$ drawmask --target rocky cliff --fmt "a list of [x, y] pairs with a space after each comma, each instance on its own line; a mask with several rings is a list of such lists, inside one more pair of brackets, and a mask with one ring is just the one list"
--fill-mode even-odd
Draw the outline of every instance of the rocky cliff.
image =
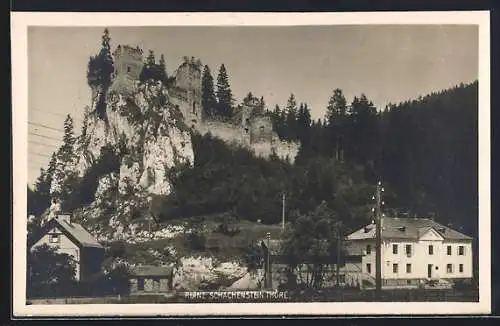
[[92, 104], [86, 110], [81, 134], [75, 143], [72, 155], [63, 159], [57, 158], [57, 170], [52, 180], [51, 189], [52, 204], [46, 217], [50, 218], [60, 210], [64, 195], [72, 189], [64, 189], [70, 178], [83, 178], [92, 166], [103, 159], [103, 149], [109, 149], [118, 160], [118, 167], [106, 175], [100, 175], [93, 202], [73, 215], [82, 222], [98, 219], [104, 215], [108, 216], [108, 220], [103, 220], [109, 227], [100, 228], [93, 223], [93, 228], [102, 232], [107, 228], [110, 233], [105, 236], [109, 238], [123, 237], [134, 234], [134, 228], [141, 229], [130, 222], [134, 210], [147, 207], [149, 196], [153, 194], [166, 195], [172, 190], [168, 174], [173, 172], [175, 167], [193, 164], [194, 156], [189, 130], [186, 126], [181, 112], [170, 103], [167, 89], [161, 82], [152, 81], [143, 83], [136, 82], [133, 92], [120, 92], [118, 87], [112, 87], [106, 92], [99, 89], [93, 89]]

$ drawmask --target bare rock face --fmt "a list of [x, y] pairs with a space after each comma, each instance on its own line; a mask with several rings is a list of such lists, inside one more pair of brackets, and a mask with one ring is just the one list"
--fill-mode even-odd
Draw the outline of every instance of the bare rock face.
[[75, 145], [71, 161], [67, 162], [58, 161], [51, 186], [52, 207], [48, 211], [48, 218], [60, 210], [66, 185], [71, 178], [83, 178], [90, 169], [95, 168], [96, 164], [109, 164], [103, 161], [103, 150], [111, 151], [118, 162], [114, 170], [99, 176], [94, 196], [94, 202], [81, 212], [83, 220], [87, 220], [102, 213], [106, 209], [115, 211], [109, 225], [117, 234], [126, 232], [127, 224], [124, 220], [130, 219], [134, 208], [147, 206], [147, 200], [151, 194], [166, 195], [172, 190], [168, 175], [170, 170], [180, 165], [190, 165], [194, 163], [194, 156], [189, 129], [185, 126], [182, 113], [170, 103], [166, 87], [160, 82], [149, 82], [141, 84], [137, 82], [132, 92], [120, 92], [120, 87], [113, 87], [107, 93], [95, 89], [91, 105], [85, 113], [83, 132]]

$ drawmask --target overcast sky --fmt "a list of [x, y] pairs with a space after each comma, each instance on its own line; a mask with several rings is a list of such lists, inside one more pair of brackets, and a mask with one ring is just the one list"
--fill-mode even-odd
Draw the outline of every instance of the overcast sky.
[[[194, 56], [210, 67], [215, 79], [220, 65], [224, 63], [228, 72], [230, 85], [237, 100], [241, 100], [249, 91], [264, 98], [269, 108], [273, 108], [275, 104], [284, 105], [291, 92], [299, 102], [307, 102], [315, 119], [323, 117], [328, 100], [334, 88], [342, 89], [348, 100], [363, 93], [381, 109], [389, 102], [398, 102], [478, 79], [478, 26], [400, 25], [357, 25], [346, 26], [285, 27], [109, 27], [112, 50], [119, 44], [139, 45], [146, 52], [151, 49], [158, 55], [165, 54], [169, 74], [181, 63], [183, 56]], [[29, 27], [28, 32], [28, 58], [29, 152], [29, 183], [33, 182], [39, 174], [39, 169], [47, 164], [51, 153], [60, 142], [46, 137], [61, 139], [62, 132], [34, 125], [39, 123], [62, 131], [64, 117], [68, 112], [74, 117], [77, 130], [79, 132], [84, 106], [90, 105], [90, 91], [86, 82], [86, 68], [89, 57], [99, 50], [103, 27]]]

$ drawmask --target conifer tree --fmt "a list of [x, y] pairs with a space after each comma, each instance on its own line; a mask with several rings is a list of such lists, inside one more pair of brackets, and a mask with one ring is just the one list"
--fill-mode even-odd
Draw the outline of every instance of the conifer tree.
[[202, 77], [202, 107], [205, 114], [210, 117], [214, 116], [216, 112], [217, 101], [215, 96], [214, 87], [214, 80], [208, 65], [205, 65], [203, 70]]
[[76, 141], [74, 133], [74, 128], [73, 121], [72, 117], [68, 114], [64, 122], [64, 128], [63, 143], [59, 151], [59, 158], [65, 163], [72, 162], [74, 155], [74, 146]]
[[296, 140], [297, 138], [297, 126], [296, 122], [297, 116], [297, 103], [294, 94], [292, 93], [289, 98], [285, 109], [286, 117], [286, 127], [287, 139], [290, 140]]
[[344, 145], [346, 134], [345, 136], [347, 125], [347, 103], [345, 98], [341, 89], [335, 88], [329, 100], [325, 117], [327, 124], [327, 132], [331, 140], [332, 144], [330, 153], [338, 160], [343, 161], [344, 157]]
[[243, 104], [247, 106], [254, 97], [253, 93], [251, 92], [247, 93], [247, 94], [243, 100]]
[[256, 115], [260, 115], [264, 114], [266, 110], [266, 105], [263, 97], [262, 95], [258, 102], [258, 106], [256, 108], [255, 113]]
[[105, 90], [111, 83], [111, 76], [114, 70], [114, 65], [112, 56], [111, 52], [109, 30], [106, 28], [101, 39], [101, 48], [99, 53], [95, 56], [91, 56], [88, 63], [87, 79], [89, 86], [102, 86]]
[[335, 118], [345, 116], [347, 113], [347, 103], [345, 98], [342, 92], [339, 88], [335, 88], [333, 93], [329, 100], [327, 108], [327, 112], [325, 118], [331, 124]]
[[301, 103], [298, 111], [297, 118], [297, 124], [298, 138], [306, 147], [309, 142], [310, 131], [311, 125], [311, 114], [309, 109], [306, 103]]
[[153, 67], [155, 64], [156, 63], [155, 58], [154, 52], [153, 50], [149, 50], [148, 56], [146, 58], [146, 66], [149, 68]]
[[159, 60], [158, 71], [160, 72], [158, 72], [162, 82], [165, 84], [167, 82], [168, 78], [168, 76], [166, 68], [166, 64], [165, 59], [163, 54], [162, 53]]
[[368, 100], [364, 93], [359, 97], [354, 97], [351, 107], [352, 107], [352, 112], [350, 116], [349, 131], [349, 147], [348, 149], [352, 156], [352, 158], [362, 164], [368, 164], [373, 168], [374, 161], [378, 158], [378, 151], [379, 123], [377, 111], [372, 102]]
[[218, 108], [217, 112], [219, 116], [226, 117], [230, 117], [232, 114], [232, 108], [234, 100], [230, 87], [228, 75], [224, 63], [220, 67], [219, 72], [217, 78], [217, 87], [216, 94], [218, 102]]

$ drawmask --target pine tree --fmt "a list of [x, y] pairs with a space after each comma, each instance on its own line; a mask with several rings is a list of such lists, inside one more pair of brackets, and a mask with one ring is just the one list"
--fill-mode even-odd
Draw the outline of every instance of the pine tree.
[[110, 43], [111, 39], [109, 35], [109, 31], [106, 27], [103, 34], [101, 41], [101, 48], [99, 53], [95, 56], [91, 56], [88, 63], [87, 79], [89, 86], [99, 86], [105, 89], [110, 86], [112, 74], [114, 70], [114, 65], [112, 56]]
[[338, 117], [344, 117], [347, 113], [347, 103], [345, 98], [342, 92], [339, 88], [335, 88], [333, 93], [329, 100], [327, 108], [327, 112], [325, 117], [328, 122], [331, 123]]
[[256, 108], [255, 113], [256, 115], [260, 115], [264, 114], [266, 110], [266, 105], [263, 97], [262, 95], [258, 102], [258, 106]]
[[59, 157], [64, 163], [68, 163], [73, 162], [74, 154], [74, 146], [76, 141], [74, 133], [74, 129], [73, 120], [68, 113], [64, 122], [64, 128], [63, 143], [59, 150]]
[[247, 93], [247, 94], [243, 100], [243, 104], [246, 105], [250, 104], [250, 103], [254, 98], [254, 96], [252, 92], [251, 92]]
[[207, 116], [212, 117], [216, 114], [216, 110], [217, 102], [214, 91], [214, 80], [208, 65], [205, 65], [203, 70], [202, 77], [202, 107], [204, 112]]
[[289, 98], [285, 109], [286, 117], [286, 129], [287, 139], [290, 140], [296, 140], [298, 136], [296, 119], [297, 121], [297, 103], [294, 94], [292, 93]]
[[378, 151], [379, 145], [379, 121], [377, 111], [372, 102], [371, 103], [363, 93], [359, 98], [355, 96], [351, 105], [352, 109], [349, 126], [349, 146], [348, 150], [351, 154], [351, 158], [362, 164], [367, 164], [372, 170], [374, 167], [375, 161], [379, 159], [379, 155]]
[[149, 50], [148, 56], [146, 58], [146, 66], [149, 68], [151, 68], [156, 64], [154, 52], [153, 50]]
[[347, 104], [346, 100], [342, 92], [339, 88], [335, 88], [329, 100], [325, 117], [327, 124], [327, 128], [332, 144], [332, 152], [337, 160], [343, 161], [344, 157], [344, 144], [346, 128]]
[[311, 114], [309, 109], [306, 103], [301, 103], [299, 109], [297, 116], [297, 121], [298, 137], [301, 142], [302, 143], [307, 146], [309, 140], [311, 124]]
[[217, 78], [217, 89], [216, 94], [218, 102], [218, 108], [217, 112], [219, 116], [226, 117], [230, 117], [232, 114], [232, 108], [234, 100], [231, 89], [230, 90], [229, 80], [225, 66], [222, 64], [219, 71]]
[[159, 76], [161, 80], [164, 84], [166, 84], [168, 79], [168, 75], [167, 72], [165, 59], [163, 54], [161, 54], [159, 61], [158, 70]]

